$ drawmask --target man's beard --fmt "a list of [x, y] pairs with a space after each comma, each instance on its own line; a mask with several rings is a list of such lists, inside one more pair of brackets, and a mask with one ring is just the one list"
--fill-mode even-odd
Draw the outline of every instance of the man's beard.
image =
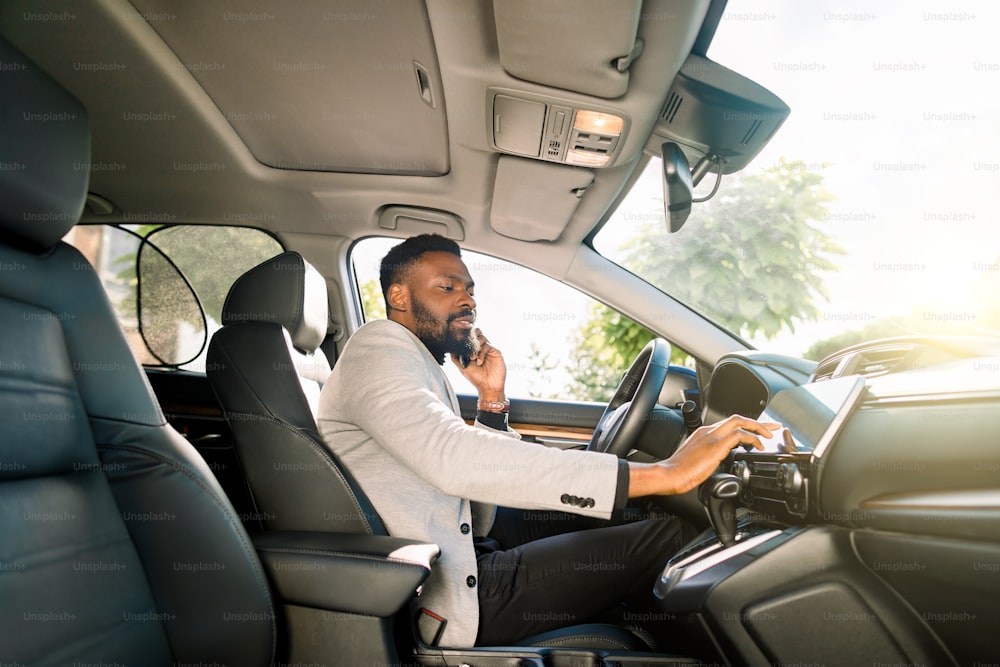
[[439, 319], [418, 301], [414, 299], [411, 303], [416, 329], [415, 333], [438, 363], [443, 365], [447, 354], [470, 357], [478, 353], [480, 348], [480, 343], [474, 333], [474, 329], [462, 330], [456, 333], [452, 333], [450, 325], [453, 320], [463, 317], [475, 316], [475, 310], [465, 310], [451, 315], [443, 322]]

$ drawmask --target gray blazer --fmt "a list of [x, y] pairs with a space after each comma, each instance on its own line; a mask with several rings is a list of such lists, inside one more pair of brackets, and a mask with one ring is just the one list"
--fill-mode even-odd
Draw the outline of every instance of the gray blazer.
[[363, 488], [391, 535], [437, 543], [442, 551], [415, 604], [447, 619], [441, 646], [474, 646], [478, 630], [477, 565], [472, 536], [489, 533], [497, 505], [526, 509], [563, 510], [587, 516], [610, 518], [614, 506], [619, 465], [615, 455], [551, 448], [520, 441], [518, 434], [467, 425], [459, 415], [456, 396], [441, 368], [416, 336], [403, 326], [387, 319], [369, 322], [352, 336], [322, 390], [317, 421], [322, 436]]

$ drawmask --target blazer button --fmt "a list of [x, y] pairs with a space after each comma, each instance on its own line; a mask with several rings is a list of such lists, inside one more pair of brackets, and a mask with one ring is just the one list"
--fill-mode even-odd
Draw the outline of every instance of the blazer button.
[[563, 495], [559, 498], [563, 504], [570, 504], [571, 502], [571, 498], [572, 497], [567, 494], [561, 494]]
[[466, 535], [470, 533], [471, 529], [469, 524], [467, 523], [462, 523], [460, 526], [460, 532], [464, 535]]
[[477, 584], [477, 580], [475, 576], [469, 575], [466, 580], [466, 583], [469, 588], [474, 588]]
[[587, 498], [585, 502], [584, 507], [594, 507], [596, 503], [594, 499], [592, 498]]

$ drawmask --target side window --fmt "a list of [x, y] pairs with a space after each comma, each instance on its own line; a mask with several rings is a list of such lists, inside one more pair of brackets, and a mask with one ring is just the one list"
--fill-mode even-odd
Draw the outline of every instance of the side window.
[[251, 228], [191, 225], [78, 225], [63, 240], [78, 248], [90, 264], [79, 269], [96, 271], [108, 294], [133, 352], [143, 365], [175, 367], [199, 371], [204, 370], [207, 341], [221, 325], [222, 307], [230, 286], [247, 270], [284, 250], [271, 235]]
[[[623, 373], [641, 349], [654, 335], [643, 327], [571, 287], [521, 266], [463, 249], [463, 259], [476, 283], [477, 324], [503, 352], [508, 369], [507, 392], [511, 397], [599, 401], [609, 400]], [[379, 281], [379, 261], [399, 239], [369, 238], [355, 244], [351, 257], [366, 320], [385, 318], [385, 309]], [[444, 369], [458, 393], [474, 393], [474, 389], [448, 360]]]

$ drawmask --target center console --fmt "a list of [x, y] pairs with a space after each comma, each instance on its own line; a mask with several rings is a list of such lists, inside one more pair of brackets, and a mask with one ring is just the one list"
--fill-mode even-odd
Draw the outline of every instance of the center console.
[[858, 560], [853, 529], [812, 520], [819, 515], [818, 491], [824, 467], [824, 456], [865, 393], [865, 378], [855, 375], [783, 389], [771, 399], [758, 421], [781, 423], [784, 428], [763, 441], [764, 449], [735, 452], [726, 472], [714, 474], [698, 491], [713, 527], [670, 559], [655, 583], [654, 592], [663, 615], [673, 619], [676, 650], [708, 662], [724, 664], [815, 664], [818, 655], [829, 664], [940, 664], [940, 650], [921, 639], [912, 622], [912, 611], [878, 581], [877, 574]]
[[751, 508], [763, 518], [782, 520], [792, 517], [805, 518], [816, 508], [816, 489], [823, 456], [864, 393], [865, 381], [862, 376], [852, 375], [817, 383], [808, 384], [778, 392], [757, 420], [781, 423], [785, 427], [770, 438], [763, 438], [764, 451], [752, 450], [735, 454], [729, 471], [740, 481], [741, 490], [740, 501], [742, 505]]

